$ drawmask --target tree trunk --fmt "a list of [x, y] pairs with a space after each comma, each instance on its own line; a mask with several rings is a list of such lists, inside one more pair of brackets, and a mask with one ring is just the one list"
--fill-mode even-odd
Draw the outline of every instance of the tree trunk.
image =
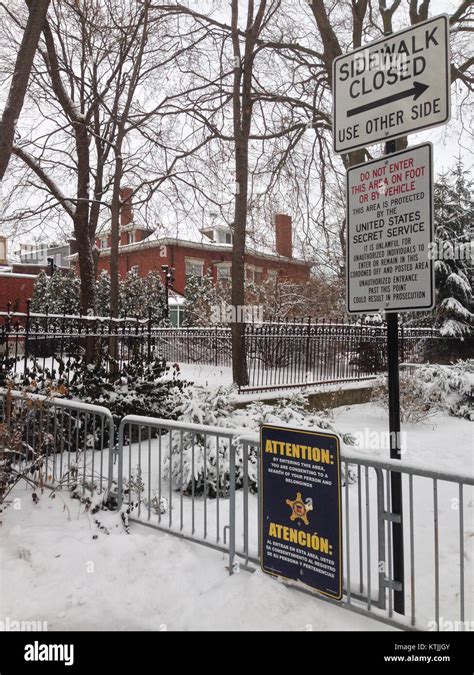
[[77, 202], [74, 222], [75, 234], [78, 247], [78, 253], [81, 283], [81, 308], [84, 315], [91, 311], [95, 313], [96, 303], [95, 266], [93, 251], [95, 240], [95, 232], [91, 232], [89, 218], [90, 213], [89, 202], [89, 180], [90, 170], [89, 137], [86, 123], [75, 122], [74, 127], [77, 155]]
[[81, 311], [83, 315], [88, 314], [91, 310], [95, 312], [96, 295], [95, 262], [87, 230], [87, 221], [80, 220], [80, 217], [84, 218], [83, 213], [81, 217], [77, 215], [74, 221], [74, 229], [77, 246], [79, 273], [81, 281]]
[[117, 317], [119, 312], [119, 255], [120, 233], [120, 188], [122, 176], [122, 160], [120, 156], [116, 157], [113, 191], [111, 203], [111, 240], [110, 263], [111, 291], [111, 297], [110, 308], [111, 316]]
[[240, 138], [236, 144], [236, 157], [235, 164], [236, 170], [237, 192], [235, 196], [233, 242], [232, 261], [232, 305], [235, 311], [235, 320], [232, 324], [232, 352], [233, 380], [236, 385], [243, 386], [248, 384], [248, 376], [245, 337], [245, 324], [242, 320], [244, 314], [238, 310], [245, 305], [245, 252], [247, 213], [248, 154], [248, 139]]

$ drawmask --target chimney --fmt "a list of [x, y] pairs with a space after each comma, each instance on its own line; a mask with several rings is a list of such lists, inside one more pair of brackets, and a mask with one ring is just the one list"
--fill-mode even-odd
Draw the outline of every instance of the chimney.
[[72, 255], [77, 254], [78, 250], [77, 242], [75, 238], [71, 238], [68, 240], [69, 248], [69, 255]]
[[276, 252], [280, 255], [291, 258], [292, 256], [292, 221], [291, 216], [284, 214], [276, 214], [275, 217]]
[[4, 266], [7, 265], [7, 239], [4, 235], [0, 235], [0, 265]]
[[132, 187], [127, 186], [120, 189], [120, 197], [121, 201], [120, 222], [121, 226], [127, 226], [133, 222], [133, 213], [131, 197], [133, 191]]

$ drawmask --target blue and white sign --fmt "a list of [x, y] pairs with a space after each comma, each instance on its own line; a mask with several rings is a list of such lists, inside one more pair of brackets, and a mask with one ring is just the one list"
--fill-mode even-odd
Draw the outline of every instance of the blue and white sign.
[[312, 431], [305, 431], [263, 424], [261, 428], [260, 485], [261, 566], [263, 571], [272, 575], [302, 582], [322, 594], [338, 600], [342, 598], [342, 543], [340, 465], [340, 438], [335, 434]]

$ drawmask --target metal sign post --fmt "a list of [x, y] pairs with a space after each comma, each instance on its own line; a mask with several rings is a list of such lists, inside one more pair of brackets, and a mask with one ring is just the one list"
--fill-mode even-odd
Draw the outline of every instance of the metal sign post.
[[[434, 301], [434, 266], [428, 255], [429, 245], [433, 241], [432, 188], [432, 145], [427, 143], [397, 152], [395, 140], [386, 144], [384, 157], [350, 168], [347, 173], [347, 309], [349, 313], [372, 312], [386, 312], [387, 330], [390, 458], [401, 459], [398, 342], [398, 312], [432, 308]], [[391, 495], [390, 510], [393, 549], [393, 572], [391, 580], [395, 611], [404, 614], [404, 564], [402, 490], [401, 475], [392, 471], [390, 478]]]
[[[399, 379], [399, 351], [398, 328], [398, 312], [392, 312], [387, 315], [387, 367], [388, 379], [390, 458], [401, 460], [401, 437]], [[405, 614], [404, 571], [403, 509], [402, 488], [402, 473], [390, 472], [391, 492], [391, 515], [398, 520], [392, 520], [393, 581], [396, 585], [393, 592], [395, 613]], [[396, 152], [396, 141], [388, 141], [385, 147], [385, 154], [389, 155]]]

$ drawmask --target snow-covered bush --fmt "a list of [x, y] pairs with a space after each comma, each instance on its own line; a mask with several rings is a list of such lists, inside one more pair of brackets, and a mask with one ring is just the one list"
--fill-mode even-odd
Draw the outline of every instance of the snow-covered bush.
[[155, 359], [150, 363], [145, 363], [139, 355], [123, 365], [121, 371], [113, 378], [107, 373], [103, 363], [83, 365], [75, 369], [68, 391], [70, 397], [103, 406], [110, 410], [117, 428], [121, 419], [128, 414], [162, 417], [175, 420], [177, 407], [187, 386], [187, 382], [178, 378], [176, 369], [167, 365], [164, 360]]
[[209, 273], [201, 277], [193, 275], [188, 277], [184, 293], [186, 301], [185, 308], [185, 318], [183, 324], [185, 326], [206, 326], [211, 325], [212, 307], [218, 304], [218, 297], [215, 285]]
[[473, 182], [460, 159], [449, 173], [441, 175], [434, 185], [435, 235], [439, 253], [438, 258], [435, 262], [436, 288], [436, 325], [440, 330], [441, 336], [470, 338], [474, 325], [472, 281], [470, 271], [472, 263], [472, 223], [474, 212], [472, 197], [472, 188]]
[[[233, 391], [232, 387], [220, 387], [212, 392], [195, 387], [188, 389], [182, 402], [177, 409], [177, 421], [202, 424], [257, 433], [262, 423], [275, 424], [284, 423], [297, 428], [333, 430], [333, 426], [326, 417], [308, 411], [308, 399], [304, 394], [298, 393], [274, 403], [255, 402], [244, 408], [235, 408], [231, 398]], [[229, 488], [230, 440], [221, 438], [217, 444], [215, 436], [184, 432], [181, 437], [173, 439], [171, 451], [171, 467], [168, 459], [164, 468], [169, 476], [170, 468], [173, 481], [186, 494], [202, 494], [206, 488], [206, 494], [211, 497], [228, 495]], [[250, 491], [256, 491], [258, 482], [257, 448], [250, 446], [248, 454], [248, 478]], [[242, 488], [244, 478], [243, 446], [237, 435], [235, 442], [236, 474], [236, 488]], [[341, 434], [343, 441], [348, 445], [353, 444], [353, 440], [349, 434]]]
[[[419, 366], [412, 373], [400, 373], [400, 408], [402, 421], [417, 423], [424, 422], [437, 412], [443, 410], [455, 416], [474, 420], [474, 359], [461, 361], [452, 366], [428, 365]], [[382, 377], [373, 390], [373, 399], [388, 410], [388, 390], [386, 378]]]
[[[122, 365], [121, 371], [113, 376], [104, 359], [90, 364], [79, 358], [65, 363], [58, 359], [54, 375], [48, 367], [43, 368], [40, 362], [36, 361], [23, 373], [16, 374], [13, 379], [16, 387], [26, 388], [31, 393], [45, 394], [53, 388], [57, 395], [107, 407], [113, 415], [116, 431], [121, 419], [128, 414], [162, 417], [172, 419], [176, 418], [176, 409], [188, 384], [185, 380], [179, 379], [177, 368], [168, 366], [164, 360], [156, 359], [147, 364], [139, 355]], [[82, 421], [77, 432], [81, 441], [85, 441], [90, 447], [101, 440], [108, 442], [108, 428], [104, 429], [103, 434], [93, 423], [91, 418], [87, 429], [83, 428]], [[66, 373], [70, 379], [68, 384], [66, 377]], [[59, 424], [59, 430], [64, 425]], [[66, 424], [67, 414], [64, 418]]]
[[[119, 316], [146, 319], [150, 316], [155, 324], [160, 323], [164, 318], [166, 311], [166, 304], [165, 293], [160, 274], [157, 270], [150, 271], [146, 277], [141, 277], [133, 267], [119, 283]], [[31, 308], [33, 312], [53, 314], [80, 315], [80, 278], [71, 270], [57, 270], [49, 278], [44, 271], [40, 273], [35, 283]], [[108, 317], [110, 313], [111, 282], [109, 273], [103, 269], [96, 280], [96, 311], [98, 316]], [[33, 319], [31, 327], [34, 331], [36, 324], [39, 331], [43, 330], [43, 325], [40, 318], [37, 322]], [[62, 327], [60, 319], [56, 323], [58, 328]], [[50, 320], [48, 325], [54, 326], [55, 322]]]
[[440, 407], [455, 416], [474, 420], [474, 358], [464, 361], [459, 361], [453, 366], [424, 365], [416, 369], [414, 378], [423, 388], [429, 396], [435, 397], [439, 394], [440, 402]]
[[39, 274], [35, 284], [32, 300], [31, 309], [33, 312], [55, 314], [79, 315], [80, 305], [80, 278], [71, 270], [57, 270], [49, 278], [43, 271]]
[[[439, 392], [429, 392], [410, 374], [401, 372], [400, 375], [400, 418], [402, 422], [418, 424], [428, 421], [440, 408], [440, 399]], [[372, 400], [388, 411], [389, 407], [389, 398], [387, 376], [379, 376], [375, 385], [372, 390]]]

